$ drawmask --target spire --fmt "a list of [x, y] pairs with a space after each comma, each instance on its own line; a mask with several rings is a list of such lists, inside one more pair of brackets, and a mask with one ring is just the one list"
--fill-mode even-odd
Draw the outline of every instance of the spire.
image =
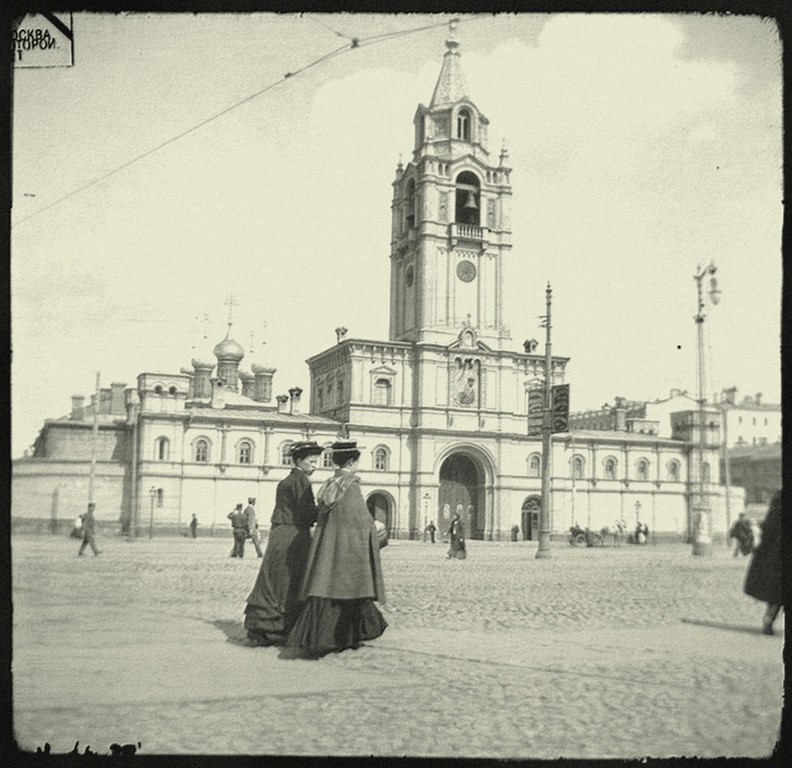
[[442, 67], [432, 97], [429, 107], [432, 108], [441, 104], [454, 103], [467, 96], [467, 85], [464, 74], [461, 68], [461, 58], [458, 51], [459, 43], [456, 38], [455, 29], [458, 19], [452, 19], [449, 23], [449, 36], [446, 42], [447, 51], [444, 56]]

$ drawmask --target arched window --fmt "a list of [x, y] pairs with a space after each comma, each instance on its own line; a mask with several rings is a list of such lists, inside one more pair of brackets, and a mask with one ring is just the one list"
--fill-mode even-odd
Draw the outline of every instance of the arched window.
[[388, 471], [388, 451], [383, 447], [378, 447], [374, 452], [374, 469], [380, 471]]
[[584, 462], [583, 458], [579, 456], [574, 456], [571, 462], [571, 475], [573, 479], [582, 479], [584, 475]]
[[206, 439], [200, 438], [194, 444], [194, 461], [197, 462], [204, 463], [208, 462], [209, 456], [209, 444]]
[[413, 229], [416, 224], [416, 216], [415, 181], [411, 177], [407, 182], [406, 192], [405, 220], [407, 229]]
[[157, 384], [154, 388], [154, 393], [159, 395], [163, 393], [163, 389], [162, 385]]
[[381, 405], [391, 405], [391, 384], [389, 380], [381, 377], [374, 382], [374, 404]]
[[471, 115], [469, 111], [465, 108], [459, 110], [457, 117], [457, 127], [456, 138], [469, 141], [470, 139]]
[[705, 483], [711, 483], [711, 473], [710, 466], [708, 462], [703, 462], [702, 467], [702, 481]]
[[286, 442], [281, 446], [280, 453], [280, 464], [284, 466], [288, 466], [292, 464], [291, 455], [291, 448], [292, 442]]
[[159, 437], [155, 443], [155, 459], [162, 461], [167, 461], [169, 458], [169, 440], [165, 437]]
[[608, 457], [603, 461], [604, 475], [605, 479], [612, 480], [616, 479], [617, 464], [616, 459], [612, 457]]
[[237, 463], [246, 465], [250, 465], [252, 463], [253, 453], [253, 446], [248, 440], [242, 440], [237, 447]]
[[532, 454], [528, 459], [528, 477], [541, 477], [541, 457], [537, 454]]
[[318, 387], [317, 392], [317, 404], [320, 411], [324, 409], [324, 393], [322, 387]]
[[480, 183], [478, 177], [470, 171], [464, 171], [457, 176], [455, 184], [455, 222], [459, 224], [466, 224], [478, 226], [480, 222]]
[[171, 395], [175, 395], [177, 392], [177, 388], [173, 385], [169, 387], [168, 392]]
[[162, 488], [158, 488], [157, 491], [157, 507], [163, 507], [164, 505], [164, 491]]
[[667, 480], [674, 482], [678, 482], [680, 478], [680, 462], [676, 460], [670, 460], [667, 465]]
[[648, 480], [649, 470], [649, 464], [648, 460], [644, 459], [639, 459], [636, 465], [636, 475], [638, 480], [643, 481]]

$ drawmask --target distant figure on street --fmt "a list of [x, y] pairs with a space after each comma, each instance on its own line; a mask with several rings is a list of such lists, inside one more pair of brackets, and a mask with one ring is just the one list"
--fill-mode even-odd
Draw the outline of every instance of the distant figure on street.
[[425, 530], [429, 535], [431, 544], [432, 543], [433, 545], [436, 541], [436, 531], [437, 529], [433, 521], [430, 521]]
[[78, 517], [74, 520], [72, 529], [70, 533], [70, 538], [76, 538], [81, 539], [83, 535], [82, 524], [83, 516], [78, 514]]
[[642, 522], [638, 522], [636, 526], [635, 535], [635, 543], [639, 545], [648, 543], [648, 538], [649, 530], [647, 525]]
[[97, 549], [95, 542], [95, 530], [96, 526], [94, 514], [96, 505], [93, 501], [88, 504], [87, 512], [82, 517], [82, 529], [83, 533], [82, 542], [78, 552], [78, 556], [82, 556], [86, 547], [90, 545], [95, 557], [101, 552]]
[[519, 526], [515, 524], [510, 530], [511, 537], [511, 541], [514, 542], [518, 541], [519, 533]]
[[247, 519], [243, 511], [243, 505], [239, 502], [235, 508], [227, 517], [231, 522], [234, 541], [233, 547], [230, 556], [244, 558], [244, 545], [248, 535], [247, 524]]
[[753, 551], [754, 545], [754, 534], [752, 525], [744, 512], [740, 512], [737, 519], [731, 527], [729, 534], [730, 538], [736, 540], [734, 552], [734, 558], [741, 554], [744, 556], [748, 555]]
[[380, 544], [374, 519], [371, 515], [364, 499], [356, 472], [361, 454], [356, 442], [346, 440], [333, 443], [331, 457], [337, 468], [335, 474], [322, 485], [317, 494], [318, 510], [316, 529], [312, 539], [300, 595], [302, 606], [279, 658], [318, 658], [329, 653], [358, 648], [362, 642], [380, 637], [388, 625], [374, 602], [386, 600], [380, 556]]
[[762, 533], [760, 543], [754, 551], [748, 567], [743, 591], [750, 596], [767, 604], [762, 621], [762, 633], [770, 635], [774, 634], [773, 624], [783, 604], [781, 573], [781, 530], [782, 492], [780, 491], [773, 496], [765, 519], [761, 527]]
[[256, 515], [255, 507], [256, 497], [248, 497], [248, 505], [244, 510], [249, 537], [256, 551], [258, 557], [262, 558], [262, 551], [260, 545], [260, 540], [259, 528]]
[[197, 531], [198, 523], [196, 515], [192, 514], [191, 520], [189, 524], [190, 529], [192, 538], [197, 538]]
[[292, 466], [291, 473], [278, 484], [267, 545], [255, 584], [247, 599], [244, 624], [247, 631], [249, 644], [253, 646], [283, 645], [300, 609], [299, 593], [312, 540], [310, 529], [317, 519], [316, 503], [309, 478], [316, 469], [319, 455], [323, 454], [323, 448], [313, 441], [299, 441], [291, 445], [290, 455]]
[[462, 559], [466, 559], [466, 552], [463, 527], [459, 513], [455, 512], [452, 517], [451, 524], [449, 528], [448, 533], [450, 540], [450, 546], [447, 555], [447, 559], [453, 558]]

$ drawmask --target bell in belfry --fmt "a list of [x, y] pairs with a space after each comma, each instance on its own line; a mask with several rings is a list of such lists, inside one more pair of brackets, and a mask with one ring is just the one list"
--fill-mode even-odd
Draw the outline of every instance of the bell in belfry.
[[466, 202], [464, 206], [465, 209], [477, 209], [478, 207], [476, 201], [474, 192], [470, 191]]

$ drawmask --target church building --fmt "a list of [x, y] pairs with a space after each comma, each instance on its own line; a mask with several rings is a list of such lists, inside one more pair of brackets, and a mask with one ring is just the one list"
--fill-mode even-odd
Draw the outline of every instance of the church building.
[[[415, 537], [431, 522], [446, 531], [453, 513], [460, 512], [469, 539], [504, 540], [516, 524], [523, 539], [537, 539], [541, 499], [542, 443], [528, 432], [529, 397], [547, 374], [555, 385], [566, 383], [568, 358], [553, 355], [549, 372], [534, 340], [514, 348], [502, 309], [504, 285], [512, 254], [511, 231], [511, 170], [506, 149], [490, 153], [487, 118], [468, 93], [457, 40], [449, 39], [436, 85], [428, 105], [419, 104], [414, 116], [414, 145], [410, 162], [398, 165], [393, 183], [390, 265], [390, 327], [388, 340], [349, 338], [345, 328], [336, 329], [337, 343], [307, 359], [310, 381], [308, 404], [296, 386], [272, 400], [275, 367], [262, 361], [243, 371], [244, 349], [228, 335], [213, 350], [177, 373], [141, 373], [134, 388], [115, 383], [88, 407], [75, 400], [70, 416], [46, 421], [32, 456], [14, 463], [14, 520], [29, 514], [31, 494], [56, 518], [67, 519], [84, 510], [94, 409], [98, 416], [95, 495], [98, 519], [119, 520], [124, 527], [184, 527], [194, 512], [202, 530], [227, 526], [226, 515], [237, 502], [256, 496], [262, 527], [268, 523], [277, 483], [289, 472], [288, 446], [306, 438], [328, 446], [340, 437], [350, 437], [363, 446], [359, 474], [371, 512], [386, 523], [392, 537]], [[704, 462], [713, 472], [700, 478], [696, 412], [676, 414], [674, 432], [665, 438], [652, 430], [582, 429], [552, 435], [550, 528], [561, 535], [575, 522], [596, 529], [623, 519], [631, 530], [640, 519], [652, 532], [684, 539], [690, 534], [694, 495], [703, 482], [713, 509], [713, 531], [727, 530], [719, 471], [717, 426], [707, 423]], [[334, 471], [326, 455], [312, 479], [317, 486]], [[731, 508], [742, 507], [738, 488]]]

